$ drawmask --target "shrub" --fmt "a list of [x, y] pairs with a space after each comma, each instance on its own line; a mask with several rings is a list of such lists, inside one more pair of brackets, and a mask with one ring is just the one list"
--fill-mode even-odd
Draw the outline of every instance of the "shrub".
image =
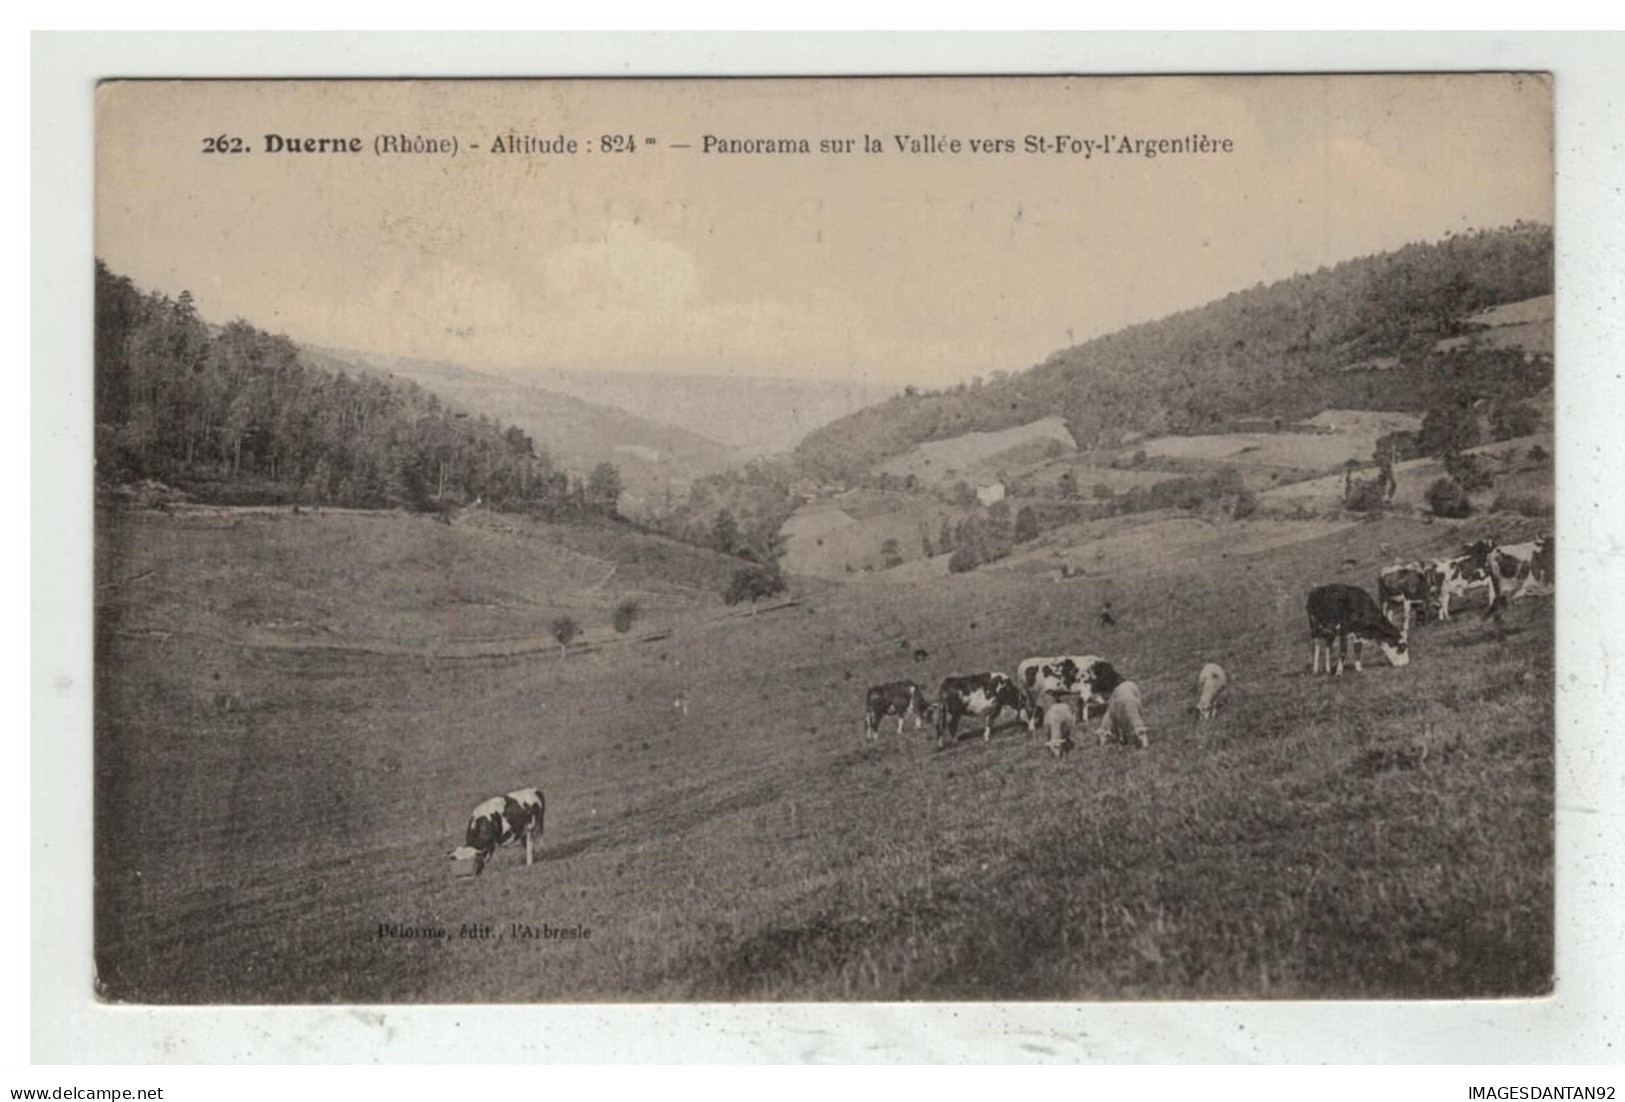
[[727, 605], [734, 605], [747, 600], [751, 602], [753, 616], [757, 601], [781, 592], [787, 587], [775, 561], [767, 566], [747, 566], [735, 571], [723, 596]]
[[630, 630], [636, 620], [639, 609], [638, 602], [634, 599], [623, 600], [615, 609], [612, 618], [612, 625], [617, 633], [624, 634]]
[[1499, 441], [1529, 435], [1539, 430], [1541, 419], [1538, 411], [1527, 403], [1519, 402], [1505, 402], [1496, 404], [1491, 414], [1492, 440]]
[[1438, 517], [1459, 518], [1469, 516], [1473, 510], [1466, 491], [1458, 482], [1449, 478], [1440, 478], [1430, 485], [1425, 496], [1430, 509]]
[[1550, 455], [1544, 447], [1539, 444], [1534, 444], [1529, 449], [1527, 455], [1528, 461], [1539, 463], [1549, 461]]
[[949, 560], [948, 567], [950, 573], [962, 573], [974, 570], [979, 564], [977, 554], [968, 546], [962, 546], [955, 550]]
[[1346, 495], [1345, 506], [1349, 510], [1363, 512], [1381, 512], [1387, 503], [1383, 481], [1379, 480], [1361, 480], [1353, 483], [1350, 492]]
[[1464, 491], [1471, 492], [1489, 488], [1492, 484], [1492, 478], [1484, 468], [1478, 456], [1460, 453], [1446, 454], [1442, 461], [1447, 473], [1453, 481], [1457, 482]]
[[1232, 509], [1232, 517], [1236, 519], [1243, 519], [1252, 515], [1256, 512], [1259, 502], [1258, 495], [1250, 489], [1244, 489], [1237, 494]]
[[1531, 517], [1551, 517], [1555, 515], [1554, 504], [1535, 495], [1513, 495], [1504, 493], [1497, 496], [1491, 507], [1492, 512], [1510, 512]]
[[550, 631], [561, 647], [561, 653], [567, 653], [568, 644], [580, 634], [580, 628], [576, 621], [570, 616], [561, 616], [553, 621], [550, 627]]

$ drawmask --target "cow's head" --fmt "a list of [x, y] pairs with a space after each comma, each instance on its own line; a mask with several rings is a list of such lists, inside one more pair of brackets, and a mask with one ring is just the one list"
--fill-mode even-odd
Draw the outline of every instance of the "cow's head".
[[1011, 708], [1020, 712], [1027, 704], [1026, 694], [1021, 691], [1014, 680], [1001, 673], [994, 673], [990, 679], [988, 690], [994, 701], [1002, 706]]
[[1098, 659], [1083, 673], [1083, 682], [1088, 685], [1090, 695], [1102, 699], [1106, 698], [1125, 680], [1107, 660]]
[[475, 875], [479, 875], [483, 870], [483, 866], [486, 860], [486, 854], [476, 848], [466, 845], [455, 848], [447, 854], [448, 858], [455, 861], [472, 861]]

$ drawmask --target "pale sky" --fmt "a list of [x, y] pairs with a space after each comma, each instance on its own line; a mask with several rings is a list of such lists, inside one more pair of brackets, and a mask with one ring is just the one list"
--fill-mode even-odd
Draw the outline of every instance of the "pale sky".
[[[995, 370], [1022, 370], [1070, 344], [1322, 265], [1462, 230], [1553, 219], [1551, 88], [1542, 78], [1463, 75], [1408, 77], [1036, 78], [943, 80], [117, 83], [102, 86], [97, 123], [97, 255], [147, 289], [193, 293], [204, 316], [219, 323], [237, 317], [303, 341], [370, 352], [443, 358], [484, 370], [544, 367], [834, 378], [938, 386]], [[1177, 137], [1200, 133], [1235, 143], [1229, 155], [1027, 154], [1026, 135]], [[265, 134], [362, 138], [360, 155], [262, 153]], [[808, 138], [810, 155], [703, 153], [704, 135], [732, 138]], [[458, 156], [373, 154], [380, 133], [458, 138]], [[568, 155], [491, 154], [493, 137], [572, 137], [595, 150]], [[894, 134], [958, 137], [960, 153], [899, 153]], [[628, 155], [597, 150], [603, 133], [656, 139]], [[207, 135], [240, 136], [254, 153], [201, 153]], [[970, 152], [971, 138], [1011, 138], [1016, 153]], [[853, 139], [859, 151], [841, 155], [817, 152], [822, 138]], [[865, 133], [882, 140], [884, 153], [861, 153]]]

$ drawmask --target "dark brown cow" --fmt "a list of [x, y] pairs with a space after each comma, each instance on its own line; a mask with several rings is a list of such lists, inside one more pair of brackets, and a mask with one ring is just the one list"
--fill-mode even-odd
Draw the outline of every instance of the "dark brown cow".
[[1312, 673], [1318, 672], [1319, 658], [1322, 645], [1327, 647], [1327, 673], [1332, 673], [1332, 643], [1337, 647], [1337, 674], [1342, 674], [1350, 638], [1354, 641], [1354, 662], [1356, 671], [1362, 671], [1361, 656], [1364, 639], [1375, 641], [1394, 667], [1403, 667], [1409, 660], [1406, 632], [1395, 627], [1384, 615], [1371, 595], [1359, 587], [1342, 584], [1331, 584], [1315, 588], [1309, 595], [1306, 605], [1313, 644]]

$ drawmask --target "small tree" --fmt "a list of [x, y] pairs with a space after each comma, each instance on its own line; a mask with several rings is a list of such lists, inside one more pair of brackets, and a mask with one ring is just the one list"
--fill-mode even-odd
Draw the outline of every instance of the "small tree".
[[898, 540], [894, 538], [889, 538], [882, 543], [881, 550], [884, 566], [889, 569], [900, 565], [903, 561]]
[[712, 549], [725, 554], [732, 554], [739, 541], [739, 531], [737, 522], [730, 510], [722, 509], [716, 515], [711, 526], [710, 539]]
[[580, 628], [577, 622], [571, 617], [567, 615], [556, 618], [550, 626], [551, 633], [561, 647], [561, 654], [566, 655], [568, 646], [580, 633]]
[[1524, 402], [1502, 402], [1495, 406], [1491, 414], [1491, 435], [1495, 442], [1529, 435], [1538, 431], [1540, 427], [1540, 416], [1536, 409]]
[[1237, 494], [1232, 509], [1232, 518], [1237, 519], [1243, 519], [1254, 514], [1258, 507], [1258, 495], [1250, 489], [1244, 489]]
[[601, 462], [591, 472], [586, 488], [586, 499], [589, 507], [612, 516], [617, 512], [618, 500], [622, 492], [622, 482], [620, 473], [615, 466], [607, 462]]
[[1463, 405], [1454, 405], [1428, 411], [1424, 418], [1417, 440], [1418, 450], [1424, 455], [1442, 456], [1472, 448], [1482, 442], [1477, 420], [1471, 409]]
[[730, 606], [749, 600], [751, 604], [751, 613], [755, 616], [757, 601], [775, 595], [786, 588], [784, 580], [775, 561], [765, 566], [754, 565], [741, 568], [735, 571], [724, 594], [724, 600]]
[[1458, 518], [1469, 516], [1473, 510], [1466, 491], [1454, 479], [1440, 478], [1430, 485], [1425, 496], [1431, 510], [1437, 517]]
[[1388, 502], [1383, 479], [1357, 479], [1345, 499], [1345, 507], [1352, 511], [1372, 513], [1382, 511]]
[[612, 618], [612, 625], [617, 633], [624, 634], [628, 632], [635, 622], [639, 611], [638, 602], [634, 599], [626, 599], [616, 606]]
[[974, 570], [979, 563], [978, 557], [973, 549], [968, 546], [960, 546], [952, 555], [949, 560], [948, 569], [950, 573], [962, 573]]
[[1447, 473], [1464, 491], [1471, 492], [1489, 488], [1493, 481], [1491, 476], [1485, 469], [1477, 456], [1470, 454], [1450, 454], [1443, 457], [1443, 464]]

